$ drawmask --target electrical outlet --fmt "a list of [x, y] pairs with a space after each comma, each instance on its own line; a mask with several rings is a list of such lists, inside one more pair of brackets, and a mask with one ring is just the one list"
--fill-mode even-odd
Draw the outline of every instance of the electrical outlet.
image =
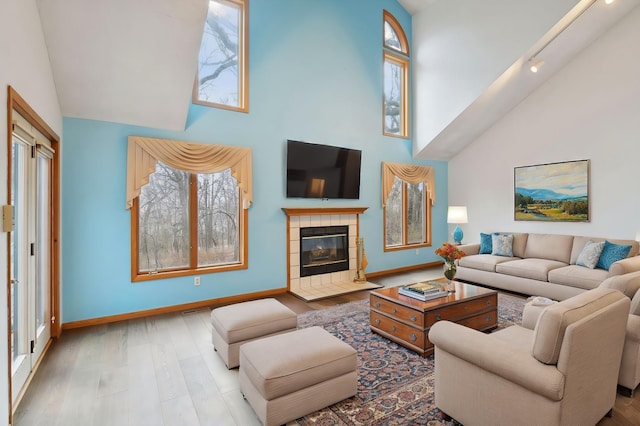
[[415, 252], [416, 255], [419, 255], [419, 249], [416, 249]]
[[201, 282], [200, 277], [198, 276], [196, 277], [194, 277], [194, 284], [195, 286], [199, 286]]

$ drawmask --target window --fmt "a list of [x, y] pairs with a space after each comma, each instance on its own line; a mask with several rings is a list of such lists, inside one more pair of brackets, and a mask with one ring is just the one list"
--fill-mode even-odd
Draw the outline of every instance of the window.
[[248, 112], [248, 96], [247, 71], [248, 67], [247, 30], [247, 7], [248, 0], [210, 0], [200, 50], [198, 64], [198, 71], [194, 87], [193, 102], [199, 104], [244, 112]]
[[130, 137], [129, 146], [127, 189], [127, 206], [132, 212], [132, 281], [242, 269], [247, 269], [247, 209], [251, 199], [251, 161], [249, 149], [135, 137]]
[[399, 164], [393, 163], [383, 163], [383, 197], [384, 219], [384, 251], [413, 248], [431, 245], [431, 207], [435, 198], [433, 171], [431, 167]]
[[407, 138], [409, 134], [408, 130], [409, 126], [408, 116], [409, 106], [409, 52], [407, 39], [398, 21], [389, 12], [383, 11], [383, 34], [384, 32], [383, 51], [384, 64], [383, 69], [384, 92], [383, 101], [383, 135]]

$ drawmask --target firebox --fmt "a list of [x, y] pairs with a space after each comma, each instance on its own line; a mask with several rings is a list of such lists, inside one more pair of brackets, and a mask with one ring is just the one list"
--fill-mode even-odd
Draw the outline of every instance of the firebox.
[[300, 277], [349, 270], [349, 245], [348, 226], [323, 226], [321, 227], [306, 227], [300, 229]]

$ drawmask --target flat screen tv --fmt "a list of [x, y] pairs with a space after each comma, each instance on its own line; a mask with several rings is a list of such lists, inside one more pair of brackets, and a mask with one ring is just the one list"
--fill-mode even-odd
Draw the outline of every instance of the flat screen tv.
[[360, 183], [361, 151], [353, 149], [289, 140], [287, 144], [287, 161], [286, 190], [287, 198], [353, 199], [359, 199]]

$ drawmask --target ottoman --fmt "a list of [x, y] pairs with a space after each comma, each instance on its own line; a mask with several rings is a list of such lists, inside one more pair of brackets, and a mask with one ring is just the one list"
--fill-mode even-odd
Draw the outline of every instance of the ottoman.
[[298, 418], [355, 395], [357, 390], [357, 373], [358, 363], [356, 350], [320, 327], [311, 327], [254, 341], [244, 344], [240, 349], [240, 365], [239, 376], [240, 390], [264, 425], [281, 425]]
[[238, 303], [213, 309], [211, 313], [212, 333], [212, 342], [215, 349], [219, 354], [229, 369], [239, 367], [239, 347], [246, 342], [263, 337], [295, 330], [297, 326], [297, 317], [294, 312], [273, 298], [256, 300]]

